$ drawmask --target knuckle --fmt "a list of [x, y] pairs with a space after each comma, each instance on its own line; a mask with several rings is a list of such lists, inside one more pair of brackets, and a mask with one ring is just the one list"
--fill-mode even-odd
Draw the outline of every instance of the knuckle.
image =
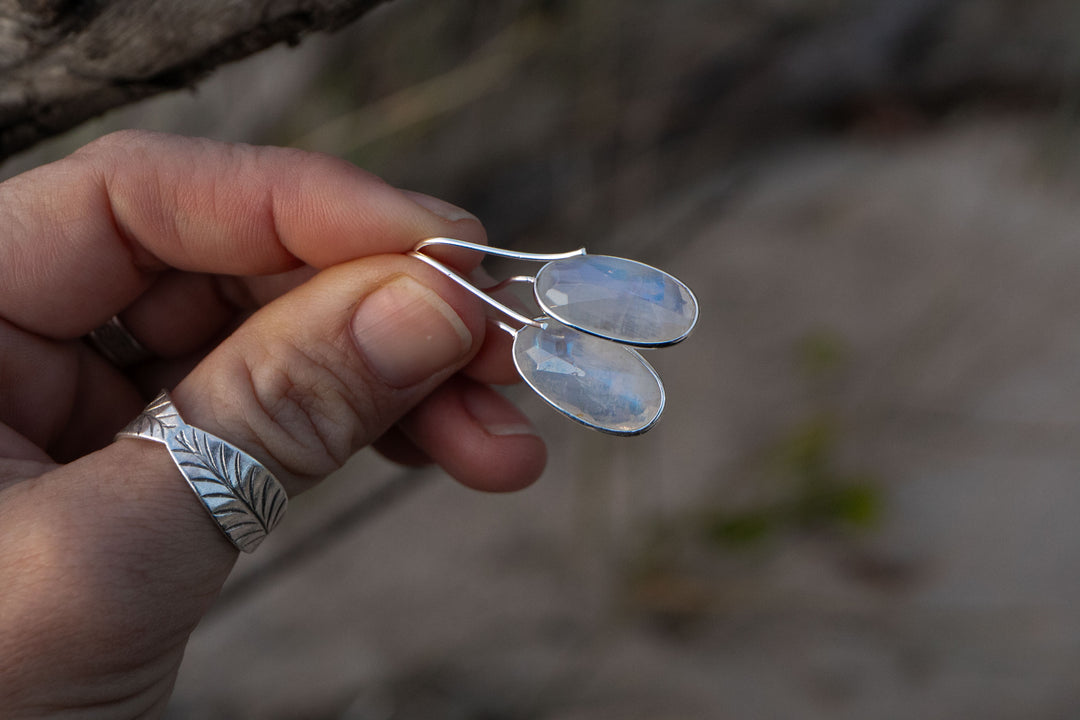
[[337, 470], [369, 436], [371, 419], [378, 414], [370, 400], [356, 391], [366, 384], [358, 372], [352, 368], [345, 350], [329, 344], [314, 348], [302, 349], [289, 345], [276, 346], [262, 354], [244, 356], [244, 370], [250, 393], [252, 413], [245, 413], [247, 424], [259, 443], [277, 464], [294, 475], [320, 477]]

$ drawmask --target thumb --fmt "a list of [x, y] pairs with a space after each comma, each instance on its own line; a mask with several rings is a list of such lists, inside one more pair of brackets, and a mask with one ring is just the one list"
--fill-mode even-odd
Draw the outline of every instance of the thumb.
[[373, 442], [441, 383], [466, 364], [484, 341], [485, 320], [479, 301], [453, 283], [412, 258], [390, 254], [353, 261], [329, 269], [261, 309], [207, 357], [171, 394], [186, 421], [247, 450], [270, 468], [292, 496], [341, 466], [356, 450]]

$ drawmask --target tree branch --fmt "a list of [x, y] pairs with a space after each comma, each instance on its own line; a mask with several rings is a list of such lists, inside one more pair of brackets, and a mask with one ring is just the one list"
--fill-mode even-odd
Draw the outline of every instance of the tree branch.
[[295, 44], [305, 32], [337, 30], [385, 0], [245, 0], [239, 3], [215, 0], [0, 0], [0, 160], [41, 140], [71, 128], [110, 109], [165, 91], [190, 87], [220, 65], [241, 58], [282, 41]]

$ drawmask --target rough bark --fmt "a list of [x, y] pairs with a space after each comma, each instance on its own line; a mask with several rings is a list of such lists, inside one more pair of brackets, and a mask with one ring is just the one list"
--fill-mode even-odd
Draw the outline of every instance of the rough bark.
[[68, 129], [108, 110], [160, 92], [191, 86], [218, 66], [249, 55], [281, 41], [295, 43], [306, 32], [338, 29], [385, 0], [0, 0], [0, 160], [45, 138]]

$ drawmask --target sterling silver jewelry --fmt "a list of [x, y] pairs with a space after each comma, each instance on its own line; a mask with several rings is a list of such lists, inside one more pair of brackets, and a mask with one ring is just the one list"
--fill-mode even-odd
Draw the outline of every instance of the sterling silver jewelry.
[[163, 390], [139, 415], [115, 436], [147, 439], [164, 444], [181, 473], [212, 517], [231, 542], [241, 551], [251, 553], [281, 519], [287, 506], [287, 497], [284, 489], [271, 472], [251, 456], [220, 438], [186, 423], [180, 416], [167, 391]]
[[[588, 254], [584, 248], [559, 254], [538, 254], [499, 249], [449, 238], [429, 238], [417, 244], [410, 255], [428, 264], [521, 325], [517, 328], [501, 321], [497, 324], [513, 337], [513, 359], [519, 374], [542, 399], [570, 418], [598, 431], [619, 435], [638, 435], [656, 425], [667, 398], [658, 374], [634, 347], [655, 348], [678, 344], [690, 334], [698, 319], [698, 302], [686, 284], [657, 268], [625, 258]], [[545, 263], [534, 276], [514, 276], [490, 288], [479, 288], [422, 250], [435, 245], [457, 246], [508, 258]], [[512, 283], [530, 283], [541, 314], [531, 319], [497, 300], [490, 294]]]
[[145, 349], [120, 320], [117, 316], [113, 316], [107, 323], [89, 333], [86, 338], [97, 351], [115, 366], [119, 368], [125, 368], [142, 362], [152, 357], [152, 353]]

